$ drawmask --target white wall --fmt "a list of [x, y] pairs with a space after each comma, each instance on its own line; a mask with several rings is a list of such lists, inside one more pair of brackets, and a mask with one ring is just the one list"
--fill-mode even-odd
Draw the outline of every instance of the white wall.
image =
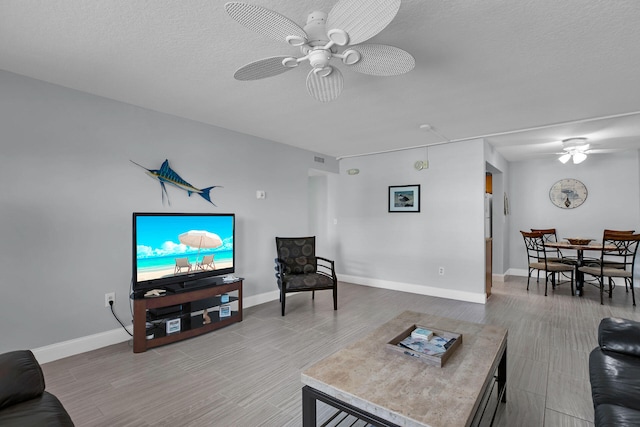
[[[340, 160], [340, 171], [337, 202], [338, 222], [337, 227], [338, 241], [336, 265], [341, 279], [358, 283], [477, 302], [484, 302], [484, 207], [485, 165], [483, 140], [428, 147], [429, 169], [417, 172], [413, 166], [416, 160], [424, 160], [427, 156], [424, 148]], [[421, 213], [388, 213], [388, 186], [393, 185], [421, 184]], [[359, 168], [359, 175], [348, 175], [345, 170]], [[446, 268], [444, 277], [437, 274], [440, 266]]]
[[[515, 162], [510, 165], [510, 184], [511, 188], [510, 267], [526, 275], [526, 255], [520, 230], [528, 230], [532, 228], [557, 228], [558, 238], [575, 237], [583, 237], [601, 240], [604, 229], [634, 229], [640, 232], [640, 186], [638, 160], [638, 150], [619, 153], [590, 155], [587, 160], [577, 166], [571, 163], [563, 164], [556, 160], [542, 160]], [[552, 204], [549, 198], [549, 189], [557, 181], [564, 178], [576, 178], [584, 183], [588, 191], [588, 197], [582, 205], [574, 209], [561, 209]]]
[[[2, 274], [2, 298], [0, 302], [0, 352], [24, 348], [33, 349], [120, 328], [104, 304], [104, 293], [116, 291], [116, 311], [125, 324], [132, 324], [128, 296], [131, 277], [131, 213], [136, 211], [197, 212], [235, 212], [236, 216], [237, 275], [245, 277], [244, 296], [250, 299], [277, 292], [273, 271], [276, 235], [300, 235], [308, 233], [308, 172], [310, 168], [338, 172], [338, 161], [325, 155], [325, 164], [314, 162], [315, 153], [128, 105], [9, 73], [0, 71], [0, 180], [0, 270]], [[157, 170], [165, 159], [186, 180], [197, 187], [223, 186], [212, 190], [213, 207], [195, 194], [190, 199], [184, 191], [168, 187], [171, 206], [162, 206], [160, 185], [129, 160]], [[266, 200], [256, 200], [256, 190], [266, 190]]]

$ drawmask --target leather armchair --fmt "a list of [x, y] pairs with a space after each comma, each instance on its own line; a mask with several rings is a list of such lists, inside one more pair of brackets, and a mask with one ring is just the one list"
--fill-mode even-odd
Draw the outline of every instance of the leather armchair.
[[618, 318], [606, 318], [601, 321], [598, 331], [598, 340], [599, 346], [590, 353], [589, 362], [589, 370], [594, 408], [594, 423], [596, 427], [609, 426], [623, 427], [624, 426], [640, 426], [640, 322]]
[[60, 426], [65, 427], [74, 425], [70, 417], [59, 400], [53, 395], [45, 391], [45, 383], [42, 369], [30, 350], [21, 350], [0, 354], [0, 425], [5, 427], [44, 426], [51, 427]]

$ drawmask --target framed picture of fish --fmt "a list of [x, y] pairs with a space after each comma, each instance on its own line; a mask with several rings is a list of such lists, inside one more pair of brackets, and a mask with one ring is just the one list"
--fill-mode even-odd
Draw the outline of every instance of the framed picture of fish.
[[420, 185], [404, 185], [402, 186], [389, 186], [388, 212], [420, 212]]

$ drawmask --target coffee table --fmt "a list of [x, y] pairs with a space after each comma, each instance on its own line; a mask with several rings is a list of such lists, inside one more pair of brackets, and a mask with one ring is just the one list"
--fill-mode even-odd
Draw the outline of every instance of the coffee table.
[[[302, 374], [303, 390], [303, 427], [316, 426], [316, 404], [318, 400], [375, 426], [431, 427], [444, 426], [471, 426], [495, 417], [495, 411], [486, 410], [488, 403], [496, 397], [495, 409], [500, 401], [506, 402], [506, 366], [507, 330], [503, 327], [473, 323], [410, 311], [405, 311], [370, 334], [306, 369]], [[386, 348], [388, 342], [414, 324], [462, 334], [462, 343], [441, 368], [411, 357]]]

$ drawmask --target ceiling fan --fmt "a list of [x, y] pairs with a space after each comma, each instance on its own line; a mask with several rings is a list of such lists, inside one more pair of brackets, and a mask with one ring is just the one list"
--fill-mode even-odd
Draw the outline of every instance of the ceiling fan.
[[564, 164], [565, 163], [572, 159], [574, 164], [578, 164], [586, 160], [589, 154], [601, 154], [612, 153], [620, 150], [621, 149], [607, 148], [594, 148], [587, 142], [589, 138], [583, 137], [573, 137], [562, 140], [563, 151], [555, 154], [561, 156], [557, 159]]
[[562, 140], [563, 152], [556, 154], [560, 154], [558, 160], [564, 164], [568, 162], [573, 157], [573, 164], [578, 164], [587, 159], [587, 155], [590, 151], [589, 149], [590, 145], [586, 142], [588, 138], [582, 137], [575, 138], [571, 138]]
[[248, 64], [238, 69], [234, 74], [234, 78], [241, 81], [254, 80], [275, 76], [297, 67], [301, 62], [308, 61], [312, 68], [307, 76], [306, 84], [309, 94], [317, 100], [323, 102], [332, 101], [339, 96], [343, 88], [343, 76], [339, 69], [331, 64], [332, 59], [337, 58], [355, 72], [376, 76], [390, 76], [403, 74], [412, 70], [416, 64], [413, 56], [401, 49], [391, 46], [379, 44], [360, 44], [382, 31], [395, 17], [399, 9], [401, 0], [339, 0], [328, 13], [315, 11], [308, 15], [306, 24], [303, 29], [291, 20], [267, 8], [240, 2], [227, 2], [225, 8], [230, 17], [246, 27], [272, 39], [284, 41], [292, 46], [301, 48], [302, 57], [278, 56], [265, 58]]

